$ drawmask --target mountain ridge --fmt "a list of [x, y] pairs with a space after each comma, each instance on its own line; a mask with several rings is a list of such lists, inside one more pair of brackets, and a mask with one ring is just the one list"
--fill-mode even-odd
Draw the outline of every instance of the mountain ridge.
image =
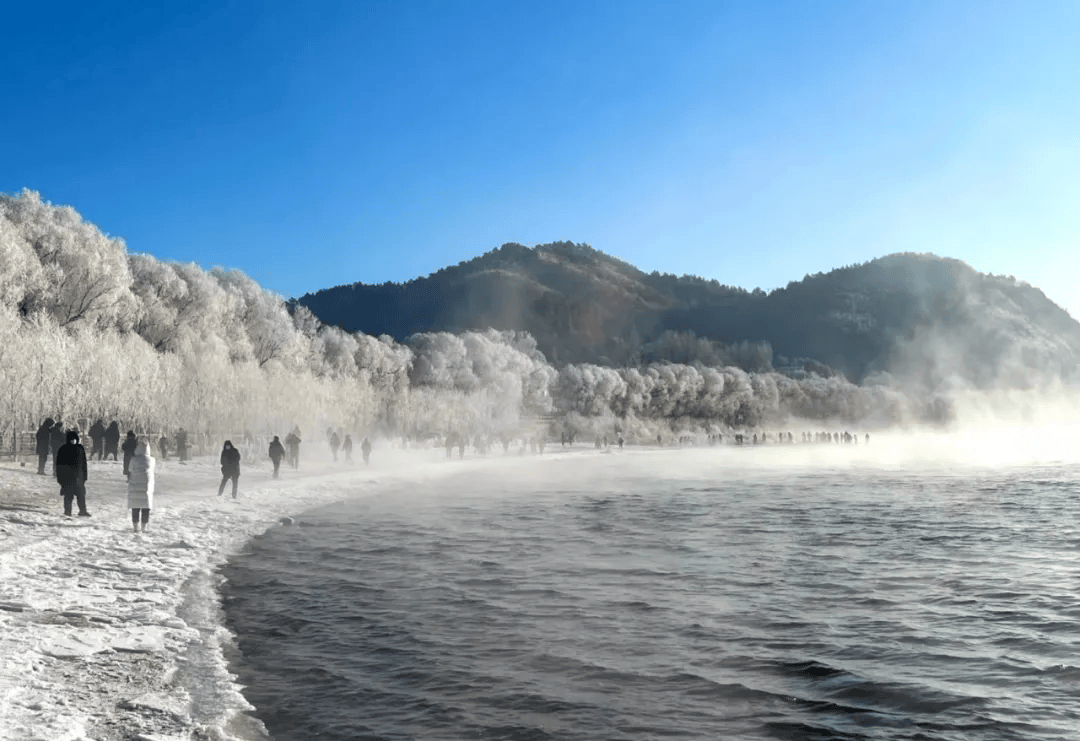
[[[633, 365], [675, 336], [717, 344], [757, 343], [782, 364], [823, 364], [859, 381], [887, 373], [933, 387], [961, 383], [980, 387], [1029, 385], [1050, 378], [1075, 379], [1080, 358], [1080, 324], [1037, 289], [1012, 277], [981, 274], [962, 261], [929, 253], [898, 253], [804, 277], [768, 292], [725, 285], [713, 279], [645, 271], [584, 244], [557, 242], [529, 248], [514, 242], [407, 283], [349, 284], [309, 293], [295, 300], [330, 325], [403, 340], [416, 332], [498, 329], [530, 332], [548, 359], [555, 363], [586, 362], [602, 365]], [[772, 356], [759, 362], [772, 366]]]

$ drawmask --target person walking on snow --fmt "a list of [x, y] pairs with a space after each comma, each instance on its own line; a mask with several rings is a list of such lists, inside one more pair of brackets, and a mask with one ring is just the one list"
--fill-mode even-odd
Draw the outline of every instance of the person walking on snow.
[[352, 460], [351, 456], [353, 445], [350, 434], [346, 434], [344, 440], [342, 444], [342, 449], [345, 455], [346, 461], [351, 462]]
[[301, 441], [299, 428], [297, 426], [287, 437], [285, 442], [288, 448], [288, 454], [290, 463], [294, 469], [298, 468], [299, 452], [299, 448]]
[[370, 454], [372, 447], [369, 438], [365, 437], [361, 444], [361, 448], [363, 459], [366, 465], [369, 461]]
[[285, 455], [285, 451], [284, 447], [280, 441], [278, 436], [275, 436], [269, 446], [269, 455], [273, 464], [273, 477], [278, 479], [279, 473], [279, 469], [282, 459]]
[[105, 435], [105, 460], [108, 460], [109, 455], [112, 455], [114, 461], [117, 459], [120, 436], [119, 426], [117, 421], [113, 420], [107, 429]]
[[330, 437], [329, 441], [334, 461], [336, 462], [338, 458], [337, 456], [341, 443], [339, 435], [336, 431], [332, 431]]
[[104, 439], [106, 434], [106, 430], [102, 420], [98, 419], [90, 428], [88, 433], [92, 442], [92, 448], [90, 454], [90, 460], [96, 456], [98, 460], [101, 460], [103, 453]]
[[121, 448], [123, 452], [123, 473], [126, 477], [130, 477], [130, 462], [135, 453], [138, 442], [138, 440], [134, 432], [130, 430], [127, 433], [125, 440]]
[[72, 499], [76, 500], [79, 510], [79, 517], [89, 517], [90, 513], [86, 510], [85, 491], [85, 483], [87, 479], [87, 462], [85, 449], [79, 442], [78, 432], [70, 429], [66, 434], [66, 443], [60, 447], [57, 453], [56, 468], [56, 478], [61, 487], [61, 494], [64, 499], [64, 514], [69, 517], [72, 513]]
[[187, 436], [186, 430], [180, 427], [176, 433], [176, 449], [179, 460], [181, 463], [185, 463], [188, 457]]
[[35, 451], [38, 457], [38, 475], [46, 475], [45, 466], [50, 454], [50, 450], [51, 432], [54, 422], [51, 418], [46, 418], [38, 429], [35, 435], [36, 444]]
[[232, 445], [231, 441], [227, 440], [224, 443], [220, 458], [221, 468], [223, 478], [219, 487], [218, 495], [222, 496], [227, 482], [231, 479], [232, 483], [232, 496], [235, 500], [237, 496], [238, 479], [240, 472], [240, 465], [241, 455], [239, 450]]
[[153, 502], [155, 483], [155, 472], [156, 462], [150, 453], [148, 445], [145, 441], [139, 441], [130, 460], [129, 467], [129, 476], [127, 490], [127, 503], [131, 511], [133, 528], [135, 532], [139, 532], [141, 523], [141, 530], [145, 531], [148, 523]]

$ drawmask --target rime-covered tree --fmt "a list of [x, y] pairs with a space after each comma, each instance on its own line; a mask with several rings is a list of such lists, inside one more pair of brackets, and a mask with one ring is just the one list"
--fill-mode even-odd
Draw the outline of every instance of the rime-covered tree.
[[121, 239], [106, 236], [92, 224], [85, 222], [71, 207], [58, 207], [43, 203], [36, 192], [24, 191], [17, 197], [0, 196], [0, 218], [7, 221], [35, 253], [41, 269], [40, 278], [30, 283], [21, 305], [24, 315], [44, 310], [53, 317], [61, 328], [77, 323], [98, 323], [102, 326], [114, 326], [124, 315], [132, 300], [130, 289], [132, 279], [124, 243]]

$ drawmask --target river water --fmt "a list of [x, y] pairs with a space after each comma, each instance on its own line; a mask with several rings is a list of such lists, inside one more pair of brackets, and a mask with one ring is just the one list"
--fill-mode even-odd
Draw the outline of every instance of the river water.
[[224, 609], [241, 653], [232, 666], [259, 718], [277, 741], [317, 739], [896, 739], [1080, 739], [1080, 468], [1071, 464], [988, 468], [848, 465], [835, 457], [784, 466], [781, 453], [766, 461], [729, 450], [639, 455], [602, 455], [497, 465], [421, 485], [403, 485], [304, 514], [296, 526], [274, 528], [225, 566]]

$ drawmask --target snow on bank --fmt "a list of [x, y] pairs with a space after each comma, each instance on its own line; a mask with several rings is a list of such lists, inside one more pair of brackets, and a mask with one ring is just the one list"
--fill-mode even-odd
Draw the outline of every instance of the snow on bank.
[[207, 457], [182, 465], [175, 461], [159, 463], [155, 507], [146, 533], [133, 533], [120, 463], [91, 461], [87, 491], [88, 518], [64, 517], [58, 485], [51, 476], [38, 476], [31, 464], [0, 467], [0, 740], [93, 741], [266, 738], [259, 723], [243, 713], [250, 708], [229, 673], [223, 653], [231, 637], [221, 621], [215, 568], [253, 536], [288, 516], [340, 498], [347, 492], [371, 493], [388, 481], [462, 469], [440, 462], [441, 451], [397, 452], [395, 464], [303, 463], [300, 471], [283, 468], [280, 480], [271, 479], [269, 464], [244, 467], [238, 499], [217, 496], [220, 473], [216, 460]]
[[[496, 454], [485, 460], [446, 461], [442, 450], [391, 451], [378, 449], [369, 469], [361, 463], [303, 462], [300, 472], [283, 468], [281, 479], [274, 480], [260, 450], [245, 458], [262, 463], [243, 466], [238, 500], [216, 495], [220, 475], [215, 456], [182, 465], [173, 461], [159, 463], [154, 511], [146, 533], [133, 533], [120, 464], [91, 461], [87, 501], [92, 518], [64, 518], [58, 485], [29, 466], [0, 465], [0, 741], [79, 741], [214, 741], [266, 739], [226, 664], [232, 636], [222, 623], [216, 567], [253, 537], [291, 515], [350, 496], [370, 496], [446, 474], [458, 474], [480, 467], [505, 466], [509, 486], [514, 476], [537, 474], [538, 457]], [[782, 465], [908, 464], [925, 458], [926, 450], [876, 444], [872, 446], [785, 446], [696, 448], [688, 450], [628, 448], [607, 459], [602, 468], [611, 474], [678, 469], [683, 476], [698, 473], [709, 480]], [[613, 453], [579, 446], [572, 451], [552, 446], [543, 462]], [[564, 475], [574, 475], [578, 467], [559, 466]]]

